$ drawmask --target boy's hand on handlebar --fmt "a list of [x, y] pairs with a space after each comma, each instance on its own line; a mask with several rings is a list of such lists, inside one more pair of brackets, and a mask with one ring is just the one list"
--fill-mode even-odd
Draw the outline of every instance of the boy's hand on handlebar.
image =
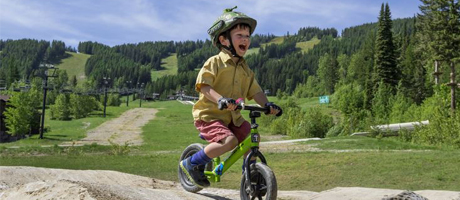
[[278, 106], [272, 102], [267, 102], [265, 105], [265, 107], [270, 107], [270, 113], [268, 113], [276, 116], [281, 116], [282, 114], [282, 109]]
[[236, 101], [234, 99], [230, 98], [221, 97], [218, 101], [218, 106], [220, 110], [227, 108], [225, 109], [229, 110], [236, 110], [237, 106]]

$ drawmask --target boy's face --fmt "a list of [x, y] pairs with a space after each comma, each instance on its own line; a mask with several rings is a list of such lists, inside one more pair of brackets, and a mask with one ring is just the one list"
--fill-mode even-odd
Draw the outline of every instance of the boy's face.
[[[242, 57], [244, 56], [248, 49], [250, 45], [250, 37], [249, 28], [243, 28], [239, 26], [234, 29], [230, 31], [230, 36], [232, 37], [233, 45], [235, 49], [237, 54]], [[226, 45], [224, 46], [229, 46], [230, 44], [229, 40], [221, 36], [222, 37], [221, 44]]]

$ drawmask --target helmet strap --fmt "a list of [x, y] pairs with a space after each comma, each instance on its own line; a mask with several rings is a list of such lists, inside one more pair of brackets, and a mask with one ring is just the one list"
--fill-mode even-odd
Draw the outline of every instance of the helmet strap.
[[242, 57], [238, 55], [235, 48], [234, 47], [232, 39], [230, 33], [230, 31], [226, 31], [226, 36], [230, 43], [230, 46], [228, 47], [224, 45], [222, 45], [223, 47], [231, 52], [233, 57], [241, 58]]

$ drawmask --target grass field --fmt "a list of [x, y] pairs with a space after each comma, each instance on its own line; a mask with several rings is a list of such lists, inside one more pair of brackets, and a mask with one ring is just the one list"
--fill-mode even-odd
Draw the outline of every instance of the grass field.
[[68, 74], [69, 80], [75, 75], [77, 78], [78, 84], [82, 83], [85, 79], [86, 78], [84, 73], [85, 69], [86, 62], [87, 60], [91, 55], [81, 53], [67, 52], [65, 53], [70, 55], [70, 56], [64, 59], [62, 59], [60, 64], [55, 67], [59, 68], [61, 70], [66, 70], [67, 74]]
[[300, 48], [303, 53], [305, 53], [309, 51], [311, 49], [316, 45], [319, 44], [320, 40], [316, 37], [315, 37], [309, 41], [304, 42], [300, 42], [296, 44], [296, 48]]
[[260, 48], [263, 48], [268, 45], [273, 44], [280, 44], [284, 42], [284, 36], [279, 36], [281, 37], [276, 37], [269, 42], [267, 43], [261, 44], [261, 47], [254, 48], [250, 48], [247, 52], [245, 56], [253, 54], [257, 54], [258, 53]]
[[177, 74], [177, 68], [178, 70], [177, 61], [177, 55], [176, 53], [172, 53], [169, 57], [162, 59], [162, 64], [161, 66], [165, 69], [157, 71], [152, 71], [151, 73], [151, 77], [153, 81], [156, 80], [161, 77], [167, 75], [173, 75]]
[[[317, 151], [295, 152], [265, 153], [269, 166], [275, 171], [280, 190], [303, 190], [320, 191], [330, 189], [334, 187], [368, 187], [419, 190], [428, 189], [460, 191], [460, 173], [458, 169], [460, 162], [460, 150], [427, 146], [423, 146], [400, 142], [394, 138], [338, 137], [303, 143], [301, 145], [310, 145], [318, 149]], [[192, 143], [205, 143], [197, 137], [198, 133], [193, 126], [190, 105], [184, 105], [175, 101], [142, 103], [143, 107], [159, 108], [156, 118], [143, 127], [143, 133], [144, 145], [137, 147], [128, 147], [130, 151], [126, 154], [114, 154], [115, 146], [88, 145], [81, 147], [59, 147], [39, 148], [37, 144], [55, 144], [69, 139], [83, 137], [80, 133], [83, 121], [92, 120], [94, 126], [106, 120], [96, 114], [90, 118], [63, 122], [55, 121], [50, 124], [52, 132], [46, 134], [47, 139], [39, 140], [33, 137], [17, 143], [5, 144], [0, 144], [0, 166], [30, 166], [72, 169], [94, 169], [113, 170], [173, 181], [177, 181], [177, 164], [181, 151], [188, 145]], [[239, 188], [241, 173], [241, 159], [223, 176], [222, 181], [213, 186], [227, 188]], [[109, 118], [116, 116], [128, 108], [123, 106], [118, 108], [109, 108]], [[301, 104], [307, 108], [315, 105], [312, 99], [307, 99]], [[139, 104], [130, 102], [130, 107], [135, 107]], [[11, 146], [19, 146], [19, 148], [6, 148]], [[69, 129], [76, 129], [75, 134]], [[262, 131], [262, 140], [265, 135]]]

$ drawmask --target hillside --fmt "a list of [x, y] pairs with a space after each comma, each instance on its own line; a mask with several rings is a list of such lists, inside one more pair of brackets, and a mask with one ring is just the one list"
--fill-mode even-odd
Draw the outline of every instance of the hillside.
[[[86, 77], [84, 73], [86, 61], [91, 57], [91, 55], [82, 53], [67, 52], [65, 53], [69, 56], [61, 60], [61, 62], [56, 66], [60, 69], [66, 70], [69, 78], [76, 75], [77, 79], [79, 83], [86, 79]], [[161, 70], [152, 70], [151, 75], [152, 81], [154, 81], [161, 77], [168, 75], [176, 75], [178, 66], [177, 53], [171, 53], [168, 57], [161, 59]], [[306, 52], [311, 49], [317, 44], [321, 41], [316, 37], [311, 40], [304, 42], [297, 42], [296, 47], [301, 49], [302, 52]], [[274, 44], [278, 45], [284, 43], [284, 36], [273, 38], [270, 42], [261, 44], [262, 48]], [[246, 55], [257, 54], [259, 51], [260, 47], [255, 48], [250, 48]]]
[[59, 63], [56, 67], [67, 72], [69, 79], [73, 77], [75, 75], [77, 78], [79, 85], [86, 77], [84, 72], [86, 61], [92, 56], [87, 54], [70, 52], [66, 52], [67, 57], [61, 60], [60, 65]]
[[[278, 36], [280, 37], [276, 37], [269, 42], [267, 43], [262, 43], [261, 46], [263, 48], [267, 46], [267, 45], [276, 44], [278, 45], [283, 43], [284, 41], [284, 36]], [[250, 48], [247, 52], [245, 56], [247, 56], [253, 54], [257, 54], [259, 51], [260, 47], [255, 47], [257, 48]]]
[[177, 74], [177, 54], [175, 53], [173, 53], [169, 56], [161, 60], [161, 66], [162, 70], [157, 70], [159, 71], [153, 70], [151, 73], [152, 82], [163, 76], [168, 75], [173, 75]]
[[320, 43], [321, 39], [320, 41], [317, 37], [312, 38], [310, 41], [300, 42], [296, 43], [296, 48], [300, 48], [303, 53], [307, 53], [311, 48], [312, 50], [314, 46]]

